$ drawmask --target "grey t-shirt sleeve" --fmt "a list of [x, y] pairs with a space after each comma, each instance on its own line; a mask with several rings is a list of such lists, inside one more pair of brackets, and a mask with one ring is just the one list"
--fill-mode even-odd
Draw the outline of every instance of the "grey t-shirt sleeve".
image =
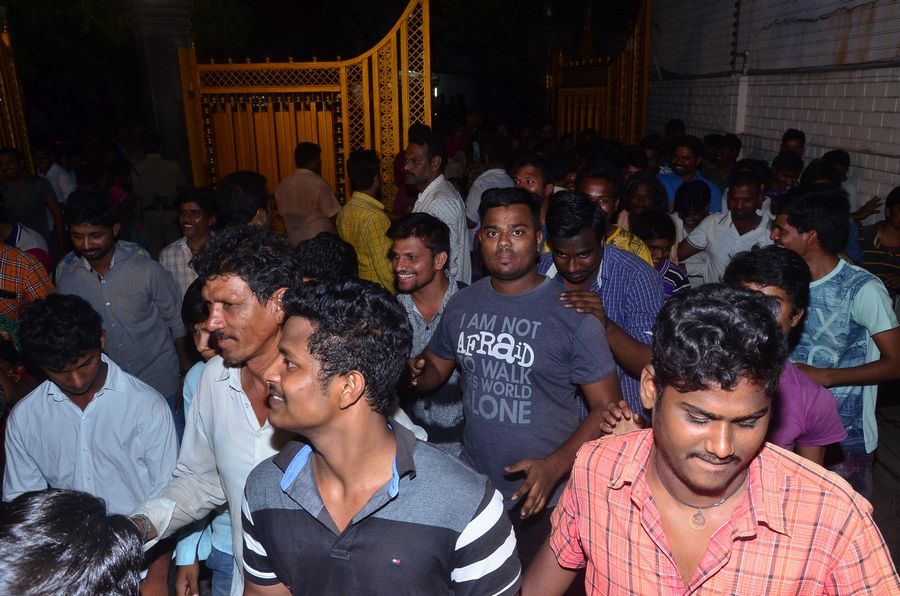
[[573, 353], [570, 362], [570, 377], [572, 384], [583, 385], [594, 383], [603, 380], [615, 371], [615, 363], [612, 355], [601, 323], [593, 316], [585, 315], [582, 323], [578, 325], [574, 331], [572, 346]]
[[447, 360], [455, 360], [454, 340], [451, 336], [452, 331], [450, 327], [449, 321], [451, 317], [458, 316], [452, 309], [453, 302], [460, 294], [456, 294], [448, 304], [446, 309], [439, 322], [437, 328], [428, 345], [428, 347], [435, 356]]

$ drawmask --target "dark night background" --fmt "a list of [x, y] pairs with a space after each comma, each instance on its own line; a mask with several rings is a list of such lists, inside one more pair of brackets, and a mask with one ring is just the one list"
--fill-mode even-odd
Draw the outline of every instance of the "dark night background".
[[[549, 70], [549, 58], [560, 51], [571, 57], [581, 43], [585, 21], [592, 20], [594, 55], [615, 55], [624, 41], [639, 2], [630, 0], [539, 0], [431, 0], [432, 73], [464, 84], [465, 98], [457, 97], [459, 84], [435, 101], [435, 110], [457, 113], [467, 108], [500, 115], [516, 123], [536, 123], [546, 117], [545, 77]], [[89, 130], [111, 130], [117, 125], [152, 125], [152, 115], [132, 0], [0, 0], [0, 9], [5, 11], [23, 85], [31, 133], [73, 138]], [[192, 23], [199, 59], [273, 61], [349, 58], [368, 50], [389, 31], [407, 4], [406, 0], [311, 0], [300, 2], [285, 0], [195, 0]]]

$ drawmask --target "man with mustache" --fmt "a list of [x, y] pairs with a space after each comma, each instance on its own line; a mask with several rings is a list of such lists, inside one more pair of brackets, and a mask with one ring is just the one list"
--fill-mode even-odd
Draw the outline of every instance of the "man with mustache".
[[420, 192], [412, 211], [429, 213], [444, 222], [450, 229], [451, 254], [449, 269], [450, 275], [459, 281], [467, 284], [471, 282], [471, 262], [464, 202], [456, 189], [442, 174], [446, 159], [443, 141], [426, 126], [411, 128], [405, 155], [404, 175], [406, 183]]
[[722, 209], [722, 200], [721, 191], [717, 185], [703, 177], [699, 171], [703, 161], [703, 144], [699, 138], [687, 135], [680, 137], [673, 142], [674, 146], [672, 160], [672, 171], [667, 173], [660, 173], [657, 177], [666, 189], [670, 205], [674, 202], [676, 190], [684, 183], [694, 180], [700, 180], [709, 186], [711, 195], [710, 206], [710, 213], [719, 213]]
[[[269, 393], [263, 374], [279, 356], [278, 346], [283, 318], [281, 297], [290, 285], [303, 277], [292, 249], [275, 235], [256, 226], [243, 226], [222, 231], [207, 242], [192, 262], [204, 288], [202, 293], [210, 311], [206, 326], [216, 339], [220, 354], [210, 359], [204, 369], [189, 413], [179, 461], [174, 473], [159, 495], [139, 508], [133, 517], [149, 547], [217, 507], [227, 504], [231, 514], [233, 532], [231, 553], [238, 562], [241, 558], [241, 504], [246, 478], [255, 465], [279, 451], [290, 438], [290, 434], [277, 431], [268, 421]], [[231, 591], [236, 596], [243, 591], [242, 567], [235, 563]]]
[[[116, 241], [120, 228], [117, 210], [111, 200], [98, 191], [79, 191], [71, 194], [67, 202], [65, 218], [75, 252], [79, 258], [58, 278], [57, 291], [62, 294], [74, 294], [82, 297], [101, 315], [106, 336], [105, 352], [125, 371], [135, 376], [161, 393], [175, 413], [176, 396], [180, 389], [181, 372], [186, 372], [192, 365], [187, 349], [187, 335], [180, 316], [181, 295], [171, 274], [157, 262], [121, 247]], [[183, 426], [183, 416], [175, 418], [180, 437]]]
[[526, 575], [522, 595], [563, 595], [581, 567], [585, 568], [585, 592], [592, 594], [897, 594], [900, 581], [882, 536], [872, 521], [872, 505], [835, 474], [783, 449], [765, 443], [774, 397], [788, 356], [787, 343], [779, 325], [777, 300], [759, 293], [714, 283], [673, 296], [664, 306], [655, 325], [651, 361], [641, 376], [641, 400], [653, 412], [651, 428], [587, 443], [580, 449], [569, 483], [552, 516], [552, 534]]

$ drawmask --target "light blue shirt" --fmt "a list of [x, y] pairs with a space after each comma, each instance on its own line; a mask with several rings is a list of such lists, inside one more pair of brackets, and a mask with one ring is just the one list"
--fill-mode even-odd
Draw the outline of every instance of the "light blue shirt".
[[9, 418], [6, 433], [7, 463], [3, 480], [3, 498], [8, 501], [26, 492], [54, 488], [80, 490], [104, 499], [111, 513], [127, 515], [143, 502], [157, 494], [170, 478], [177, 459], [177, 441], [171, 412], [166, 402], [157, 391], [125, 372], [104, 355], [101, 359], [108, 364], [107, 380], [82, 412], [52, 381], [45, 381], [14, 407]]
[[[192, 527], [193, 531], [178, 542], [175, 553], [176, 565], [189, 565], [199, 560], [207, 559], [213, 547], [223, 553], [232, 555], [232, 529], [230, 515], [226, 509], [213, 518], [208, 524], [206, 519], [196, 522]], [[183, 400], [185, 413], [189, 412], [201, 375], [206, 363], [198, 362], [189, 370], [184, 379]]]
[[[715, 214], [723, 211], [722, 197], [722, 193], [719, 187], [714, 183], [703, 177], [698, 171], [692, 181], [698, 180], [703, 182], [710, 188], [710, 213]], [[666, 190], [670, 206], [674, 203], [675, 195], [677, 190], [683, 183], [682, 179], [672, 171], [667, 173], [660, 173], [657, 177]]]

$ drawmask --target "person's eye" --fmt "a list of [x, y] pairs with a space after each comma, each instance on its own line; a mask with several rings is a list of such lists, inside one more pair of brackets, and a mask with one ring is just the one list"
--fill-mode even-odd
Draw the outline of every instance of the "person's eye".
[[698, 417], [689, 415], [688, 418], [690, 422], [695, 424], [702, 425], [706, 424], [708, 423], [708, 419]]
[[750, 420], [740, 421], [737, 425], [743, 428], [751, 429], [756, 427], [758, 420], [759, 419], [754, 419]]

